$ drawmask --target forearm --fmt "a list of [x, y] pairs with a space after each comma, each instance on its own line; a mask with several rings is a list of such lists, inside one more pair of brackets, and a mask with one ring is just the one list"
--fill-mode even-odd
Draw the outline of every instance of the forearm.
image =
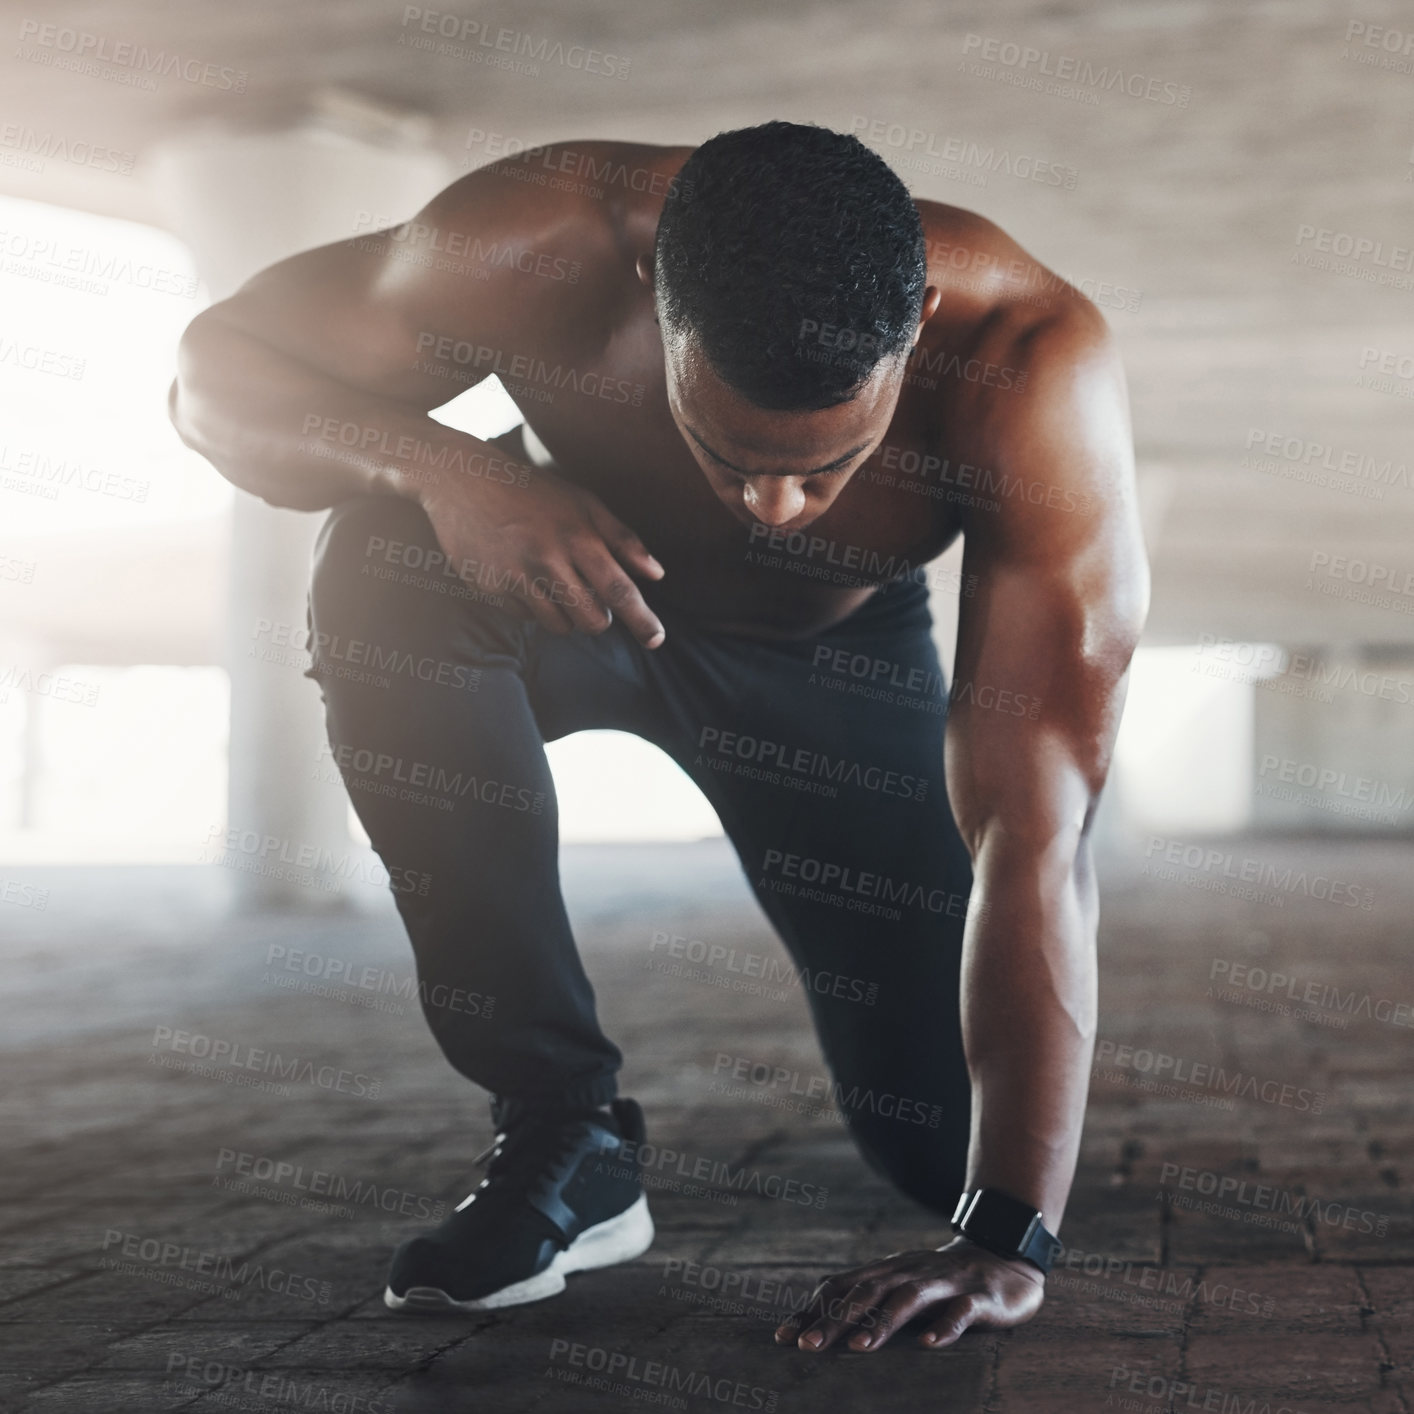
[[985, 839], [975, 861], [975, 889], [982, 907], [968, 924], [963, 961], [963, 1036], [972, 1083], [972, 1121], [967, 1187], [996, 1187], [1041, 1209], [1046, 1227], [1058, 1232], [1074, 1174], [1085, 1110], [1096, 1023], [1095, 938], [1098, 914], [1090, 847], [1084, 838], [1057, 841], [1043, 852], [998, 833]]
[[419, 498], [437, 479], [463, 467], [482, 474], [493, 459], [500, 468], [504, 458], [490, 444], [440, 424], [418, 406], [347, 385], [218, 320], [197, 320], [184, 335], [169, 403], [171, 419], [185, 443], [206, 457], [227, 480], [276, 506], [316, 511], [358, 494], [377, 493]]

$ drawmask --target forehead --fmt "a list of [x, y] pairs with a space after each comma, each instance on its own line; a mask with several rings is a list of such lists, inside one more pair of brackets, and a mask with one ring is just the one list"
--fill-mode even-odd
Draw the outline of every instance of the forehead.
[[726, 403], [739, 402], [743, 412], [764, 413], [775, 418], [784, 417], [811, 416], [817, 411], [830, 411], [834, 407], [870, 404], [880, 391], [889, 393], [906, 359], [889, 356], [880, 359], [847, 401], [826, 409], [799, 411], [763, 409], [752, 403], [718, 375], [696, 335], [663, 327], [661, 332], [665, 366], [670, 384], [679, 396], [686, 398], [710, 398]]
[[769, 458], [750, 454], [747, 465], [738, 465], [709, 444], [692, 426], [684, 424], [689, 437], [715, 462], [743, 476], [749, 477], [772, 476], [801, 478], [822, 475], [842, 469], [870, 447], [872, 438], [847, 448], [828, 462], [810, 465], [811, 458], [805, 455], [789, 466], [770, 462]]

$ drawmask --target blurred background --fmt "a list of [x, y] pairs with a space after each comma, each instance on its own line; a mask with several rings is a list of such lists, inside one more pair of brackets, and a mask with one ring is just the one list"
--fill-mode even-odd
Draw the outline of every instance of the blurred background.
[[[61, 865], [205, 865], [228, 828], [357, 854], [365, 845], [321, 744], [317, 694], [291, 655], [265, 662], [254, 652], [259, 622], [300, 623], [309, 544], [321, 517], [271, 509], [236, 491], [177, 440], [164, 411], [176, 340], [198, 310], [283, 254], [404, 219], [459, 172], [543, 140], [586, 135], [683, 144], [773, 115], [861, 132], [919, 195], [982, 211], [1098, 302], [1120, 338], [1129, 372], [1154, 595], [1105, 808], [1103, 841], [1270, 830], [1339, 835], [1409, 832], [1414, 760], [1409, 751], [1414, 494], [1407, 473], [1414, 353], [1407, 215], [1414, 165], [1411, 54], [1395, 8], [1309, 2], [1235, 7], [1201, 1], [975, 9], [896, 1], [860, 14], [837, 4], [722, 4], [655, 15], [614, 1], [442, 11], [383, 3], [169, 4], [9, 6], [0, 166], [0, 508], [0, 860], [14, 871]], [[553, 747], [566, 841], [687, 841], [720, 834], [711, 810], [667, 758], [633, 739], [597, 732]], [[235, 894], [252, 901], [321, 902], [348, 894], [359, 871], [294, 884], [227, 869]], [[501, 389], [484, 386], [440, 411], [441, 419], [489, 434], [520, 420]], [[940, 647], [950, 660], [955, 605], [937, 603]]]
[[[1153, 1411], [1182, 1406], [1403, 1411], [1413, 1402], [1414, 1121], [1407, 1076], [1414, 805], [1414, 317], [1414, 16], [1391, 0], [935, 0], [450, 1], [445, 10], [387, 0], [0, 0], [0, 1045], [9, 1084], [0, 1088], [0, 1409], [141, 1411], [223, 1403], [239, 1371], [294, 1370], [323, 1391], [318, 1407], [442, 1410], [461, 1388], [494, 1386], [488, 1408], [583, 1413], [586, 1393], [538, 1375], [550, 1342], [602, 1330], [611, 1347], [784, 1387], [781, 1410], [940, 1408], [934, 1358], [946, 1358], [948, 1407], [1061, 1414], [1113, 1405], [1117, 1373], [1141, 1372]], [[664, 1283], [672, 1257], [802, 1281], [939, 1237], [937, 1220], [866, 1170], [832, 1110], [809, 1117], [713, 1085], [724, 1051], [792, 1077], [822, 1072], [803, 987], [745, 984], [738, 962], [783, 959], [706, 802], [667, 758], [630, 736], [586, 732], [550, 747], [562, 812], [564, 891], [601, 1011], [656, 1140], [689, 1155], [803, 1177], [829, 1191], [828, 1208], [658, 1191], [654, 1253], [544, 1304], [468, 1323], [398, 1324], [380, 1304], [387, 1251], [419, 1225], [406, 1209], [314, 1214], [291, 1185], [229, 1187], [234, 1156], [458, 1201], [489, 1131], [483, 1099], [447, 1066], [417, 1013], [411, 955], [384, 882], [326, 748], [318, 694], [299, 646], [316, 515], [274, 509], [233, 488], [178, 441], [165, 412], [178, 338], [195, 314], [283, 255], [403, 221], [459, 173], [548, 139], [613, 138], [683, 145], [774, 117], [858, 132], [919, 195], [982, 212], [1095, 301], [1116, 332], [1128, 372], [1153, 601], [1099, 818], [1101, 1047], [1064, 1239], [1087, 1258], [1024, 1331], [970, 1335], [942, 1357], [834, 1361], [828, 1392], [807, 1356], [781, 1361], [748, 1315], [730, 1320]], [[310, 1272], [332, 1296], [317, 1308], [286, 1293], [182, 1290], [159, 1261], [108, 1265], [111, 1233]], [[372, 1077], [377, 1103], [311, 1084], [260, 1091], [175, 1049], [182, 1036], [264, 1057], [280, 1052]], [[1197, 1201], [1220, 1181], [1328, 1206], [1288, 1222]], [[434, 415], [489, 437], [520, 420], [494, 379]], [[1157, 1056], [1187, 1074], [1223, 1066], [1263, 1087], [1236, 1102], [1140, 1073]], [[938, 647], [951, 665], [957, 601], [935, 593]], [[1149, 1301], [1151, 1269], [1193, 1288], [1182, 1301]], [[1255, 1317], [1213, 1293], [1254, 1292]], [[214, 1360], [194, 1395], [180, 1372]]]

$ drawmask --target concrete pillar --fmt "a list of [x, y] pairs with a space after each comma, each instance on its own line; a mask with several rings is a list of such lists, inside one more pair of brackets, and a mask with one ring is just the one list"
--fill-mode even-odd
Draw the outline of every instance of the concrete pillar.
[[[47, 699], [38, 695], [30, 695], [25, 702], [21, 746], [21, 771], [18, 828], [22, 830], [33, 830], [38, 824], [37, 804], [44, 751], [44, 706]], [[26, 663], [37, 676], [43, 672], [53, 672], [57, 665], [49, 661], [38, 661], [32, 656]]]
[[[13, 824], [22, 831], [35, 828], [38, 822], [37, 809], [43, 762], [43, 708], [47, 699], [36, 693], [22, 694], [23, 725], [21, 729], [17, 817]], [[41, 640], [3, 632], [0, 627], [0, 667], [20, 666], [37, 678], [41, 673], [54, 671], [57, 666], [50, 655], [50, 645]]]
[[[359, 212], [387, 213], [394, 221], [410, 216], [454, 175], [438, 154], [426, 148], [424, 123], [346, 107], [341, 113], [278, 131], [246, 132], [201, 129], [165, 144], [154, 153], [154, 178], [172, 230], [187, 242], [215, 301], [227, 297], [254, 272], [287, 255], [354, 234]], [[275, 509], [238, 490], [232, 517], [227, 648], [231, 701], [228, 827], [286, 841], [291, 855], [308, 846], [340, 857], [353, 848], [347, 829], [347, 799], [342, 786], [312, 779], [325, 735], [317, 684], [301, 675], [302, 662], [261, 660], [256, 628], [263, 622], [294, 625], [302, 638], [311, 546], [324, 515]], [[304, 906], [340, 898], [342, 887], [329, 891], [249, 873], [233, 873], [233, 886], [240, 901], [251, 906]]]

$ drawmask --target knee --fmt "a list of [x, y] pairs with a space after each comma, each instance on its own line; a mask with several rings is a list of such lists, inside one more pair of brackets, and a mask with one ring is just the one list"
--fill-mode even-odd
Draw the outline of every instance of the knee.
[[382, 495], [358, 495], [340, 503], [331, 510], [319, 532], [314, 548], [311, 581], [311, 602], [316, 611], [346, 602], [351, 590], [395, 576], [379, 574], [386, 569], [394, 571], [400, 562], [411, 559], [423, 564], [429, 554], [440, 554], [433, 529], [421, 507], [404, 498]]
[[443, 549], [425, 512], [413, 501], [395, 496], [363, 495], [340, 503], [331, 510], [315, 542], [308, 600], [310, 629], [318, 635], [344, 633], [360, 637], [379, 630], [397, 634], [399, 644], [444, 644], [455, 638], [468, 650], [506, 652], [517, 658], [526, 616], [515, 614], [508, 597], [467, 581], [462, 572], [471, 562], [455, 563]]
[[965, 1184], [969, 1132], [968, 1115], [940, 1117], [937, 1127], [873, 1114], [849, 1117], [852, 1137], [868, 1165], [903, 1193], [928, 1209], [950, 1218]]

